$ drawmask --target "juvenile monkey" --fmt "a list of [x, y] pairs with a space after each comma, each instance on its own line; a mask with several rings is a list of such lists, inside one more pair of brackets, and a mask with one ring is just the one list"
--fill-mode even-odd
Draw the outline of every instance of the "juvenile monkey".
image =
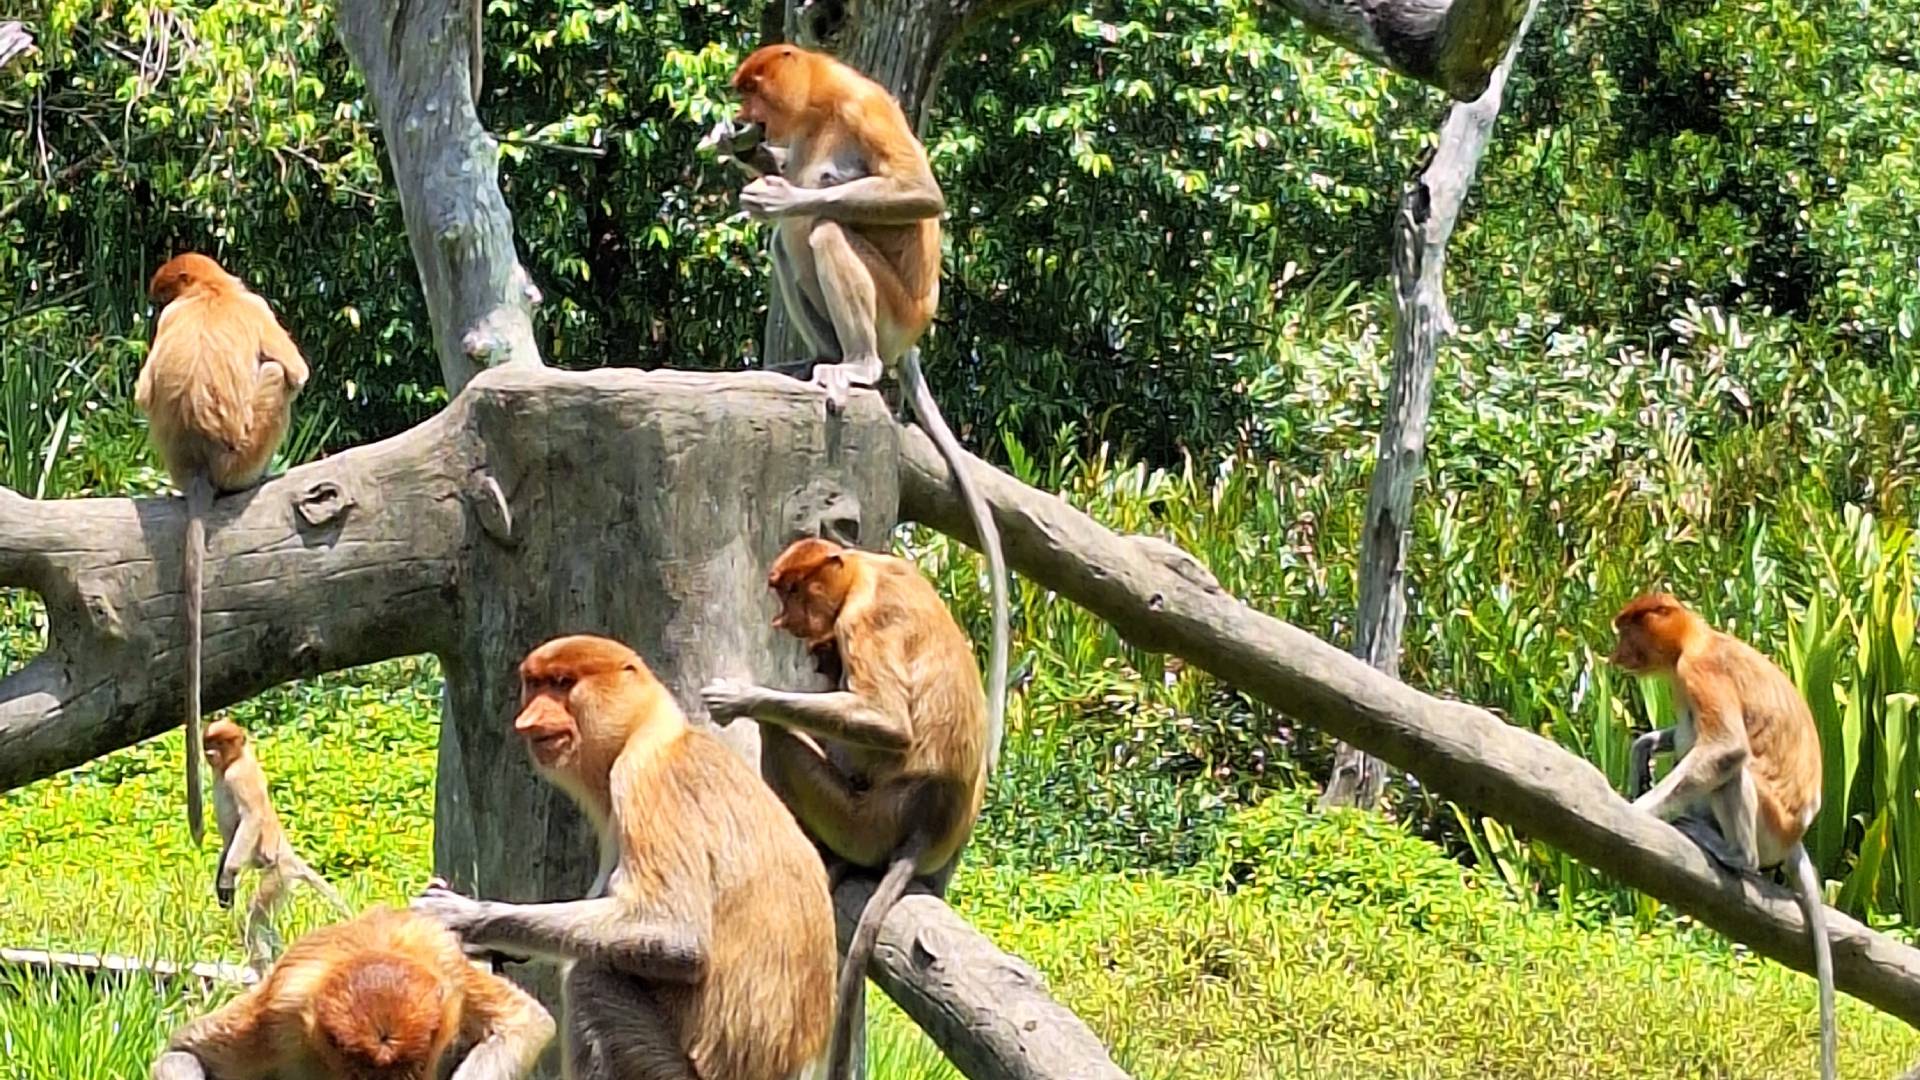
[[[1618, 639], [1609, 662], [1632, 674], [1667, 680], [1677, 716], [1676, 726], [1640, 736], [1631, 747], [1630, 776], [1636, 807], [1673, 823], [1728, 867], [1743, 873], [1784, 864], [1791, 874], [1812, 939], [1819, 994], [1822, 1078], [1835, 1077], [1836, 1035], [1832, 964], [1819, 876], [1801, 842], [1821, 805], [1822, 752], [1812, 714], [1788, 676], [1762, 654], [1733, 636], [1714, 629], [1669, 594], [1648, 594], [1631, 601], [1613, 620]], [[1652, 754], [1670, 750], [1679, 755], [1670, 772], [1649, 791]]]
[[201, 695], [201, 630], [205, 519], [216, 493], [238, 492], [257, 483], [287, 432], [292, 402], [308, 379], [308, 366], [265, 302], [204, 254], [186, 253], [169, 260], [152, 277], [148, 296], [162, 308], [135, 390], [136, 403], [149, 419], [149, 434], [169, 474], [186, 499], [187, 519], [182, 563], [185, 604], [186, 664], [187, 811], [190, 834], [196, 847], [203, 838]]
[[942, 416], [922, 373], [916, 346], [933, 319], [939, 295], [940, 225], [945, 203], [922, 146], [896, 100], [878, 83], [826, 54], [779, 43], [758, 49], [742, 62], [731, 82], [741, 97], [738, 122], [760, 126], [776, 154], [750, 157], [750, 136], [717, 130], [708, 136], [750, 172], [764, 172], [742, 189], [740, 202], [751, 214], [779, 223], [772, 249], [775, 284], [795, 324], [818, 357], [838, 357], [840, 362], [815, 365], [812, 380], [824, 388], [830, 409], [842, 408], [851, 386], [875, 386], [884, 372], [896, 369], [916, 415], [950, 467], [987, 557], [992, 617], [987, 762], [989, 776], [997, 764], [1004, 721], [1008, 659], [1007, 570], [991, 511], [970, 478], [960, 446]]
[[550, 640], [521, 662], [522, 708], [514, 729], [525, 740], [537, 771], [572, 796], [602, 834], [615, 836], [620, 855], [604, 898], [535, 905], [479, 901], [433, 886], [413, 905], [459, 934], [468, 945], [515, 949], [572, 962], [564, 978], [566, 1056], [571, 1080], [782, 1080], [818, 1058], [830, 1033], [835, 950], [831, 905], [820, 860], [795, 821], [745, 761], [710, 732], [690, 728], [670, 694], [631, 649], [602, 637], [574, 636]]
[[[930, 583], [908, 561], [809, 538], [794, 542], [778, 557], [768, 577], [781, 608], [772, 625], [793, 635], [828, 662], [836, 660], [843, 688], [825, 693], [782, 692], [730, 680], [715, 681], [702, 691], [703, 701], [716, 724], [747, 715], [762, 722], [762, 765], [775, 789], [811, 834], [841, 858], [861, 867], [888, 869], [861, 914], [841, 972], [829, 1075], [841, 1079], [849, 1072], [853, 1020], [879, 927], [913, 876], [934, 877], [939, 888], [968, 840], [982, 804], [986, 780], [987, 708], [970, 643]], [[813, 740], [827, 743], [831, 758]]]
[[318, 929], [297, 940], [260, 983], [222, 1007], [177, 1029], [152, 1067], [151, 1080], [288, 1080], [325, 1077], [334, 1080], [436, 1080], [444, 1063], [456, 1063], [451, 1080], [512, 1080], [526, 1076], [554, 1031], [554, 1021], [538, 1001], [508, 981], [469, 965], [455, 937], [429, 918], [378, 907], [354, 919]]
[[266, 967], [278, 942], [271, 928], [271, 913], [295, 879], [314, 887], [345, 917], [354, 914], [338, 893], [292, 849], [271, 802], [264, 775], [244, 729], [226, 719], [209, 724], [205, 732], [206, 758], [213, 771], [216, 823], [223, 842], [216, 873], [216, 898], [222, 907], [232, 906], [239, 869], [248, 866], [262, 871], [261, 881], [249, 906], [245, 933], [251, 961], [258, 971]]

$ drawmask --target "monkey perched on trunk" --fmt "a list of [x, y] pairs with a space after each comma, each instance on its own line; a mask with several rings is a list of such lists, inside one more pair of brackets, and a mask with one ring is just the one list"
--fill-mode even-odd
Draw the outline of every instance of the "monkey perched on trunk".
[[269, 920], [289, 884], [298, 879], [322, 894], [345, 917], [354, 914], [337, 892], [295, 852], [287, 838], [269, 797], [265, 778], [246, 732], [232, 721], [220, 720], [208, 726], [205, 733], [206, 757], [213, 771], [216, 822], [222, 841], [215, 882], [216, 897], [223, 908], [233, 904], [238, 871], [245, 866], [261, 870], [262, 878], [248, 909], [245, 933], [250, 961], [257, 971], [264, 971], [278, 945]]
[[1820, 1005], [1822, 1078], [1835, 1077], [1836, 1035], [1832, 964], [1819, 877], [1801, 841], [1821, 807], [1822, 753], [1813, 716], [1794, 684], [1777, 666], [1745, 642], [1712, 628], [1672, 596], [1652, 593], [1630, 602], [1613, 621], [1618, 638], [1609, 662], [1634, 675], [1666, 679], [1677, 715], [1676, 726], [1643, 735], [1632, 744], [1629, 781], [1636, 795], [1651, 782], [1651, 758], [1655, 752], [1675, 751], [1680, 757], [1660, 783], [1636, 799], [1635, 806], [1675, 825], [1728, 867], [1742, 873], [1784, 864], [1811, 932]]
[[[971, 645], [930, 583], [908, 561], [806, 538], [787, 547], [769, 573], [769, 585], [781, 603], [773, 625], [799, 638], [841, 672], [842, 689], [824, 693], [783, 692], [723, 679], [704, 688], [702, 698], [716, 724], [746, 715], [762, 722], [762, 763], [771, 783], [812, 835], [848, 863], [887, 871], [861, 915], [842, 970], [829, 1073], [838, 1079], [849, 1072], [854, 1014], [880, 924], [914, 875], [930, 877], [939, 889], [968, 839], [982, 804], [986, 782], [987, 708]], [[813, 740], [826, 742], [833, 759]]]
[[899, 105], [884, 87], [831, 56], [781, 43], [760, 48], [743, 60], [731, 82], [741, 97], [738, 122], [763, 128], [766, 147], [755, 148], [751, 132], [716, 126], [706, 143], [756, 177], [741, 190], [741, 204], [751, 215], [778, 223], [772, 246], [773, 278], [785, 308], [816, 357], [839, 360], [815, 365], [812, 380], [825, 390], [829, 409], [841, 408], [853, 386], [871, 387], [895, 368], [915, 415], [948, 464], [977, 534], [988, 568], [992, 631], [988, 669], [987, 772], [995, 769], [1003, 735], [1008, 663], [1008, 577], [996, 523], [968, 471], [966, 457], [942, 415], [921, 370], [917, 346], [939, 306], [940, 218], [946, 205], [923, 148]]
[[515, 1080], [526, 1075], [555, 1030], [553, 1020], [539, 1002], [506, 980], [477, 969], [466, 960], [455, 937], [429, 918], [379, 907], [349, 921], [317, 929], [297, 941], [256, 987], [175, 1031], [151, 1071], [154, 1080], [434, 1080], [452, 1063], [452, 1080]]
[[523, 707], [514, 724], [540, 773], [567, 792], [619, 851], [606, 898], [537, 905], [476, 901], [435, 886], [413, 904], [476, 946], [521, 950], [572, 961], [564, 983], [567, 1060], [570, 1080], [783, 1080], [818, 1057], [830, 1033], [835, 948], [833, 915], [821, 862], [796, 823], [745, 761], [710, 732], [690, 728], [670, 694], [631, 649], [602, 637], [559, 637], [531, 652], [521, 665]]
[[168, 261], [152, 276], [148, 295], [162, 309], [135, 390], [136, 403], [149, 419], [149, 434], [173, 482], [185, 497], [187, 514], [182, 563], [186, 648], [186, 791], [189, 831], [195, 846], [203, 839], [201, 696], [201, 629], [205, 520], [216, 494], [240, 491], [257, 483], [286, 434], [293, 401], [309, 377], [307, 364], [264, 300], [206, 256], [188, 252]]

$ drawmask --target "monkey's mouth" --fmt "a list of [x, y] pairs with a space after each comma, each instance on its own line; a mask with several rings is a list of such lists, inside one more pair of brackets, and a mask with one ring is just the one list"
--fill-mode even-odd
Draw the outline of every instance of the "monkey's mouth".
[[559, 732], [548, 735], [527, 737], [527, 745], [530, 753], [537, 763], [544, 765], [551, 765], [566, 755], [572, 749], [572, 738], [568, 733]]

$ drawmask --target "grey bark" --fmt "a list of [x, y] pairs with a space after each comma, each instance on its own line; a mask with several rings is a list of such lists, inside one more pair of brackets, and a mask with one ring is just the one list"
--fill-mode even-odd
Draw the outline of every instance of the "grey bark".
[[[431, 652], [442, 658], [448, 684], [435, 821], [435, 863], [458, 887], [516, 901], [579, 896], [591, 879], [594, 844], [570, 802], [533, 776], [510, 732], [518, 657], [560, 632], [595, 631], [632, 643], [700, 723], [697, 689], [714, 676], [750, 673], [777, 686], [816, 687], [818, 676], [797, 644], [772, 630], [764, 568], [790, 537], [823, 532], [847, 542], [882, 543], [896, 517], [899, 428], [874, 395], [856, 395], [843, 415], [827, 418], [815, 390], [773, 373], [570, 372], [519, 365], [483, 372], [439, 415], [407, 433], [297, 468], [250, 491], [217, 500], [209, 518], [204, 699], [210, 712], [285, 682], [397, 656]], [[45, 600], [51, 631], [47, 651], [0, 682], [0, 790], [10, 789], [170, 729], [179, 722], [181, 652], [179, 566], [183, 503], [178, 498], [34, 501], [0, 488], [0, 587], [27, 587]], [[972, 1020], [934, 1036], [980, 1077], [1044, 1074], [993, 1071], [1002, 1060], [1050, 1061], [1049, 1051], [1019, 1048], [989, 1015], [1007, 1006], [1029, 1044], [1085, 1047], [1098, 1041], [1067, 1011], [1043, 1009], [1037, 982], [1017, 996], [992, 972], [1021, 970], [929, 898], [894, 910], [882, 941], [911, 941], [923, 923], [968, 943], [963, 960], [980, 974], [875, 966], [887, 991]], [[755, 756], [757, 731], [739, 720], [722, 735]], [[547, 972], [508, 971], [549, 991]]]
[[[1058, 499], [1028, 487], [972, 458], [973, 479], [991, 504], [1011, 568], [1110, 622], [1126, 641], [1144, 650], [1176, 654], [1304, 723], [1319, 727], [1415, 775], [1446, 797], [1477, 808], [1677, 908], [1787, 966], [1811, 973], [1813, 961], [1806, 928], [1792, 893], [1774, 884], [1727, 873], [1674, 828], [1630, 806], [1592, 765], [1546, 739], [1506, 724], [1482, 708], [1425, 695], [1281, 620], [1256, 611], [1223, 592], [1203, 565], [1164, 540], [1116, 534]], [[1832, 910], [1827, 916], [1839, 989], [1920, 1028], [1920, 951]], [[973, 531], [942, 457], [919, 431], [904, 433], [901, 514], [972, 544]]]
[[478, 85], [473, 18], [480, 0], [344, 0], [338, 13], [339, 35], [368, 85], [390, 161], [448, 392], [456, 395], [480, 368], [509, 363], [540, 364], [530, 311], [541, 298], [515, 253], [511, 220], [497, 184], [498, 146], [477, 119], [473, 94]]
[[[1406, 611], [1405, 572], [1415, 484], [1423, 473], [1428, 419], [1440, 345], [1453, 330], [1444, 289], [1445, 250], [1487, 147], [1501, 107], [1504, 88], [1538, 5], [1532, 0], [1504, 58], [1478, 100], [1451, 106], [1433, 154], [1416, 172], [1402, 192], [1393, 227], [1392, 250], [1395, 314], [1389, 393], [1366, 512], [1361, 554], [1355, 653], [1381, 672], [1397, 678]], [[1387, 778], [1386, 764], [1343, 742], [1336, 748], [1334, 765], [1320, 805], [1372, 807], [1379, 803]]]
[[1279, 0], [1280, 6], [1296, 16], [1309, 29], [1378, 64], [1432, 86], [1463, 102], [1483, 96], [1510, 42], [1515, 39], [1529, 0], [1401, 0], [1391, 3], [1371, 3], [1360, 0]]

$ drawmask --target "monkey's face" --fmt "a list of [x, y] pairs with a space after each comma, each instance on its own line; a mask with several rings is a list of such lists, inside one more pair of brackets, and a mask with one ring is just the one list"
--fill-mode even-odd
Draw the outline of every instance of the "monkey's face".
[[805, 576], [777, 579], [770, 583], [781, 608], [772, 623], [773, 628], [789, 633], [813, 647], [833, 642], [836, 622], [844, 597], [844, 589], [836, 589], [837, 580], [828, 567], [823, 566]]
[[239, 757], [247, 737], [243, 729], [229, 720], [219, 720], [207, 726], [203, 734], [203, 755], [216, 773], [222, 772]]
[[230, 765], [237, 755], [237, 748], [228, 743], [208, 741], [204, 743], [204, 758], [216, 773], [223, 772]]
[[1615, 647], [1608, 658], [1609, 663], [1633, 675], [1651, 675], [1671, 672], [1679, 659], [1681, 643], [1687, 631], [1689, 615], [1677, 602], [1661, 594], [1634, 600], [1613, 621], [1617, 636]]
[[766, 131], [767, 139], [777, 141], [784, 137], [788, 126], [806, 101], [808, 93], [807, 65], [801, 51], [792, 45], [774, 45], [761, 48], [744, 60], [732, 79], [732, 86], [742, 96], [736, 119], [743, 124], [758, 124]]

